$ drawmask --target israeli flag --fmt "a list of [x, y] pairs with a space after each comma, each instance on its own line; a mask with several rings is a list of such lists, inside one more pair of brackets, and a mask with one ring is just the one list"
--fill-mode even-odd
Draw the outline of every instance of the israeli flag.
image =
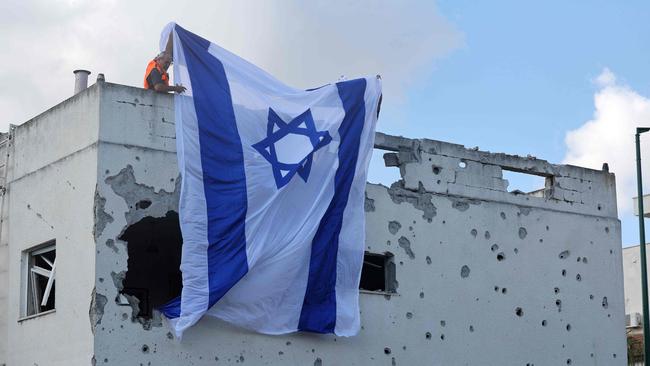
[[373, 77], [340, 82], [309, 90], [302, 90], [289, 87], [250, 63], [171, 22], [162, 33], [161, 49], [172, 31], [175, 82], [187, 87], [186, 93], [174, 96], [178, 159], [182, 182], [180, 201], [180, 223], [183, 236], [182, 261], [183, 287], [181, 297], [172, 301], [161, 309], [179, 336], [206, 314], [254, 331], [270, 334], [304, 331], [352, 336], [360, 329], [358, 290], [365, 245], [364, 199], [367, 170], [373, 146], [381, 86], [379, 78]]

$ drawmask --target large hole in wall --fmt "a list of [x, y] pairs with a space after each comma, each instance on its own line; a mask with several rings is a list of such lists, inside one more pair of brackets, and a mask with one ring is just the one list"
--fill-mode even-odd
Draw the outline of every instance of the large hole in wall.
[[122, 283], [123, 287], [122, 293], [128, 295], [136, 297], [139, 301], [139, 317], [151, 318], [153, 309], [157, 308], [181, 294], [182, 280], [180, 269], [182, 246], [182, 237], [177, 213], [173, 211], [168, 211], [165, 217], [156, 218], [152, 217], [146, 217], [128, 227], [119, 239], [127, 242], [128, 256], [128, 270]]
[[520, 172], [518, 171], [510, 170], [506, 167], [502, 167], [502, 178], [508, 181], [507, 191], [514, 194], [524, 194], [534, 196], [544, 197], [544, 189], [552, 187], [552, 176], [545, 176]]

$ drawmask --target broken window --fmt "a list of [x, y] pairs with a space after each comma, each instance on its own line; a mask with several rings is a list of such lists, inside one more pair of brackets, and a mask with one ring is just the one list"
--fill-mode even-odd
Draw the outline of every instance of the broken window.
[[127, 242], [128, 258], [128, 269], [123, 280], [121, 293], [128, 302], [139, 307], [138, 317], [149, 319], [153, 316], [153, 309], [158, 308], [181, 294], [182, 280], [180, 269], [182, 241], [178, 215], [175, 211], [169, 211], [164, 218], [146, 217], [128, 227], [119, 239]]
[[383, 254], [365, 252], [359, 288], [362, 290], [391, 293], [395, 293], [397, 286], [395, 266], [393, 254], [387, 252]]
[[26, 306], [25, 316], [30, 316], [46, 312], [55, 309], [55, 283], [56, 261], [56, 251], [55, 242], [52, 241], [28, 251], [24, 254], [27, 264], [26, 268], [27, 272], [25, 277], [26, 281], [26, 298], [25, 302]]

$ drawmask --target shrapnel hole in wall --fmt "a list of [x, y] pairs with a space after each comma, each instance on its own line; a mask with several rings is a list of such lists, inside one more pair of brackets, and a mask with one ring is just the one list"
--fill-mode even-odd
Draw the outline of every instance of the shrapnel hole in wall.
[[138, 316], [148, 319], [152, 317], [153, 309], [157, 308], [181, 294], [182, 280], [180, 269], [182, 246], [182, 237], [177, 212], [169, 211], [163, 218], [146, 217], [128, 227], [119, 239], [127, 242], [128, 256], [128, 270], [122, 283], [123, 287], [121, 293], [136, 297], [139, 301], [139, 311]]

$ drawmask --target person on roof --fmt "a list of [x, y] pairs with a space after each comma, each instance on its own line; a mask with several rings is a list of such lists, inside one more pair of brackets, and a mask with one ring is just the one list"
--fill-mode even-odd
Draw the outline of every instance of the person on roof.
[[172, 91], [172, 92], [183, 93], [186, 89], [184, 86], [180, 85], [169, 86], [169, 77], [167, 70], [172, 62], [172, 37], [171, 33], [165, 50], [157, 55], [154, 59], [150, 61], [147, 67], [144, 78], [144, 88], [153, 90], [164, 93]]

